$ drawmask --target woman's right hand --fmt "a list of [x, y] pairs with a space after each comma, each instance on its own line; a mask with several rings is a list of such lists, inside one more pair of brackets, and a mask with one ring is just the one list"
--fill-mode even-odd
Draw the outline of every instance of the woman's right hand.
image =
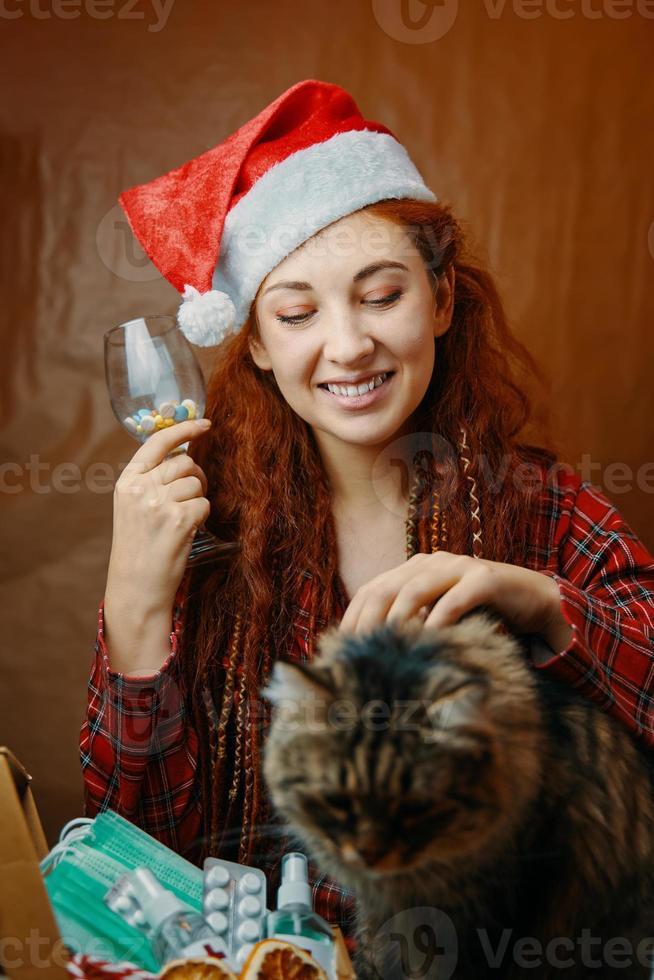
[[140, 609], [145, 613], [171, 611], [175, 594], [183, 575], [196, 530], [210, 514], [210, 503], [206, 496], [207, 480], [203, 471], [185, 451], [166, 458], [176, 447], [209, 431], [208, 419], [184, 421], [153, 433], [136, 451], [117, 481], [114, 490], [113, 533], [106, 592], [110, 593], [114, 604], [125, 608]]

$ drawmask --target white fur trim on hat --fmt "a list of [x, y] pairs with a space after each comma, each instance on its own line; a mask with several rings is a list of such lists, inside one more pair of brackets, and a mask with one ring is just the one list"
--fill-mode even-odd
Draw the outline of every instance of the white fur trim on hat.
[[202, 294], [192, 285], [186, 284], [182, 295], [183, 301], [178, 310], [177, 317], [180, 328], [189, 341], [198, 346], [216, 346], [229, 332], [233, 331], [236, 321], [234, 304], [229, 295], [217, 290], [210, 290]]
[[240, 329], [248, 316], [250, 306], [263, 279], [292, 251], [324, 227], [366, 205], [388, 198], [411, 198], [436, 202], [436, 196], [426, 185], [403, 145], [391, 135], [368, 130], [356, 130], [337, 134], [324, 141], [298, 151], [271, 167], [228, 212], [223, 231], [219, 258], [213, 277], [213, 288], [225, 291], [234, 301], [236, 330]]

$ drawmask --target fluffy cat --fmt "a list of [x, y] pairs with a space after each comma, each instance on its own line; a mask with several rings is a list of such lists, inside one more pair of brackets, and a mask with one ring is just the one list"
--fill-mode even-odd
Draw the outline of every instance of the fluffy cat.
[[654, 935], [654, 755], [608, 714], [573, 689], [530, 667], [522, 642], [505, 632], [498, 618], [482, 607], [447, 628], [427, 630], [414, 620], [398, 629], [383, 625], [364, 637], [340, 633], [335, 625], [321, 635], [315, 660], [304, 664], [277, 663], [265, 696], [275, 705], [264, 756], [264, 775], [276, 810], [321, 871], [355, 893], [357, 910], [356, 974], [359, 980], [533, 978], [649, 977]]

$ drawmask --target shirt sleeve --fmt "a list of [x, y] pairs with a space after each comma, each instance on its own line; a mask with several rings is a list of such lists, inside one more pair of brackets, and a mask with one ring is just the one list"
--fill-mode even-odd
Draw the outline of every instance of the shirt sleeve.
[[175, 597], [169, 656], [157, 672], [143, 678], [111, 670], [104, 635], [104, 599], [100, 602], [94, 653], [88, 685], [87, 709], [80, 733], [80, 754], [84, 785], [85, 816], [93, 817], [107, 809], [114, 810], [191, 861], [195, 859], [201, 831], [201, 813], [197, 780], [198, 740], [196, 732], [189, 722], [179, 683], [178, 650], [183, 627], [184, 598], [182, 583]]
[[555, 580], [559, 589], [562, 615], [573, 631], [569, 644], [563, 651], [553, 651], [541, 642], [532, 649], [532, 662], [535, 668], [569, 683], [624, 724], [650, 747], [654, 747], [654, 559], [614, 506], [596, 486], [577, 479], [560, 488], [551, 546], [556, 557], [556, 566], [540, 569]]

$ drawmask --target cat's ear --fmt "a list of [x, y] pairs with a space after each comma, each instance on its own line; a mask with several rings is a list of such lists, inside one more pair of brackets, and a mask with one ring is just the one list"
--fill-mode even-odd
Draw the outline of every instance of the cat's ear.
[[311, 664], [282, 661], [276, 661], [268, 684], [262, 691], [264, 697], [274, 705], [287, 704], [292, 701], [301, 702], [312, 700], [324, 702], [333, 700], [334, 693], [330, 683], [331, 679], [328, 672]]

